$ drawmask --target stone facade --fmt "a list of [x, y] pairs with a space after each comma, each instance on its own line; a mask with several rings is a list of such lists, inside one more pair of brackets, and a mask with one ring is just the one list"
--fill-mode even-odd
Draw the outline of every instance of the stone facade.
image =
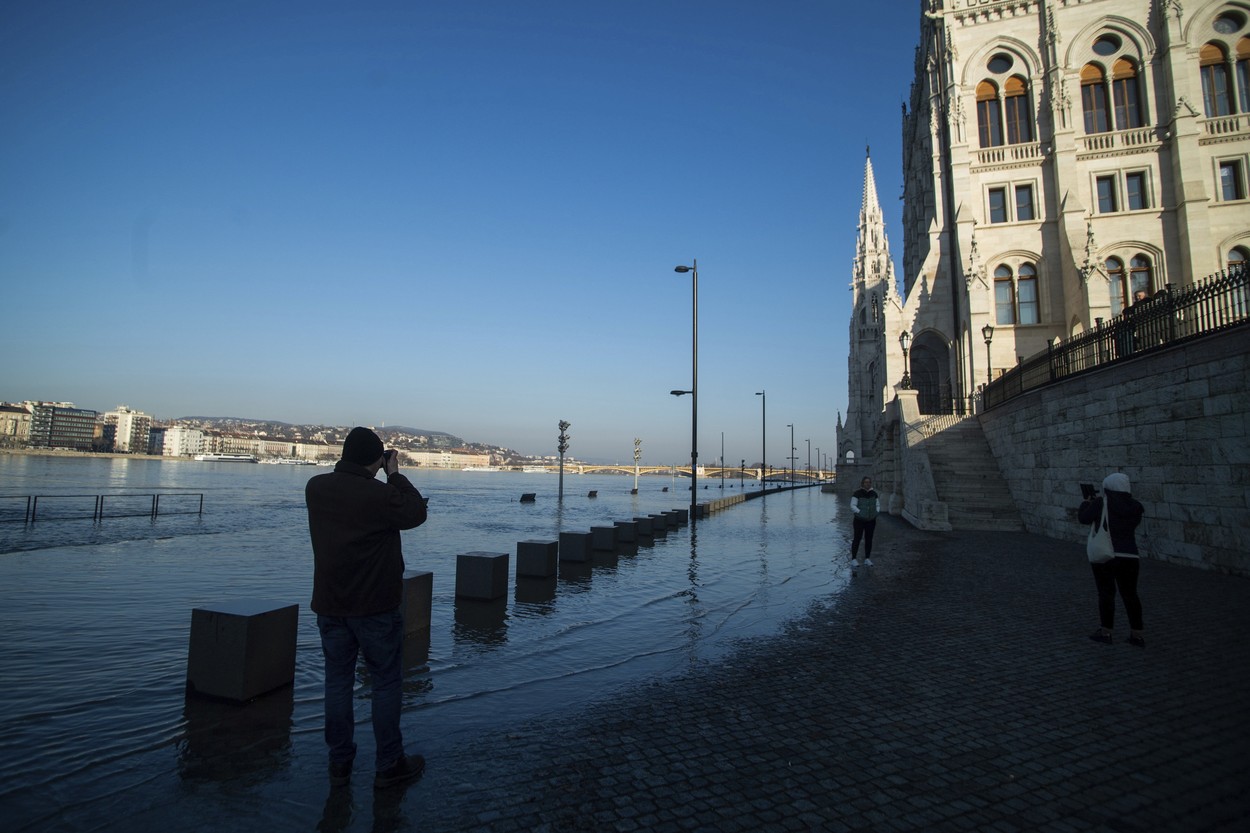
[[1107, 367], [1025, 394], [980, 416], [981, 423], [1028, 530], [1058, 539], [1081, 540], [1087, 533], [1074, 519], [1082, 481], [1099, 486], [1106, 474], [1121, 470], [1129, 476], [1135, 497], [1146, 506], [1139, 539], [1146, 557], [1250, 575], [1250, 369], [1250, 325]]

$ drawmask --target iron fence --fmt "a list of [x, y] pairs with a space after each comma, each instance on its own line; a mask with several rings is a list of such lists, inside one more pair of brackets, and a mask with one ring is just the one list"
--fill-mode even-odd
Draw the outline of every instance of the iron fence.
[[[47, 520], [89, 519], [99, 523], [107, 518], [140, 517], [156, 518], [160, 516], [180, 514], [203, 514], [203, 493], [170, 492], [170, 493], [71, 495], [0, 496], [0, 498], [16, 502], [10, 504], [0, 503], [0, 522], [12, 522], [33, 523], [41, 517]], [[165, 505], [160, 504], [163, 497], [166, 501]], [[90, 514], [86, 513], [90, 501]]]
[[1002, 404], [1025, 392], [1096, 368], [1175, 345], [1199, 337], [1250, 323], [1250, 270], [1242, 264], [1174, 292], [1170, 286], [1151, 297], [1134, 304], [1118, 316], [1061, 343], [1051, 343], [1046, 350], [1025, 359], [983, 389], [983, 406], [987, 410]]

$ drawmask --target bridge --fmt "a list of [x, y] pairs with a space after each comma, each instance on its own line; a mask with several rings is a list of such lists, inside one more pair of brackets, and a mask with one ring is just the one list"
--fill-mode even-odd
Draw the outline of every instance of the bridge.
[[[602, 465], [583, 463], [565, 464], [565, 474], [620, 474], [632, 476], [636, 470], [639, 475], [666, 475], [689, 478], [691, 473], [690, 465], [638, 466], [619, 464], [608, 464]], [[725, 479], [730, 480], [743, 479], [760, 480], [760, 469], [754, 468], [699, 466], [699, 479], [705, 481]], [[793, 482], [811, 484], [833, 479], [833, 472], [794, 470]], [[791, 471], [774, 469], [763, 478], [767, 482], [791, 482]], [[543, 470], [552, 473], [558, 473], [560, 467], [556, 465], [543, 465]], [[532, 470], [535, 466], [526, 466]]]

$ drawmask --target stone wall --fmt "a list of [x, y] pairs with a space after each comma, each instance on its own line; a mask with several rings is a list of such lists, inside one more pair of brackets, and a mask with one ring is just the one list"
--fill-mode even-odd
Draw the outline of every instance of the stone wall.
[[1145, 516], [1138, 537], [1144, 556], [1250, 576], [1250, 326], [1244, 326], [1082, 375], [1024, 395], [981, 415], [983, 428], [1028, 531], [1066, 540], [1083, 540], [1087, 531], [1074, 520], [1082, 481], [1099, 486], [1107, 473], [1119, 470], [1130, 476], [1134, 496], [1144, 504]]

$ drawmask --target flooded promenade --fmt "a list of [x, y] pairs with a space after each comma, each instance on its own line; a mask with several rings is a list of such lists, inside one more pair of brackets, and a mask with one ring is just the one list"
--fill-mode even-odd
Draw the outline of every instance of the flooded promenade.
[[[409, 745], [430, 759], [425, 778], [404, 789], [376, 792], [361, 765], [350, 787], [332, 790], [326, 780], [316, 645], [306, 608], [307, 556], [297, 509], [271, 527], [20, 552], [0, 555], [3, 625], [14, 636], [0, 654], [5, 684], [1, 806], [12, 830], [967, 830], [1237, 830], [1250, 819], [1247, 785], [1248, 581], [1147, 561], [1141, 578], [1149, 647], [1095, 645], [1085, 638], [1096, 616], [1093, 589], [1082, 547], [1025, 534], [918, 532], [889, 517], [879, 526], [875, 567], [851, 581], [844, 560], [848, 527], [835, 497], [803, 489], [737, 505], [649, 547], [604, 560], [582, 576], [563, 577], [547, 602], [510, 601], [504, 627], [488, 634], [465, 624], [437, 587], [430, 665], [406, 678], [404, 728]], [[182, 699], [187, 613], [198, 584], [227, 585], [244, 564], [253, 584], [288, 588], [302, 605], [295, 687], [240, 709]], [[144, 630], [135, 612], [104, 626], [103, 611], [125, 599], [142, 610], [164, 610], [161, 627]], [[186, 539], [214, 558], [187, 570]], [[431, 542], [404, 538], [409, 551], [437, 561]], [[489, 521], [512, 536], [513, 506]], [[242, 487], [249, 502], [275, 487], [267, 481]], [[359, 702], [363, 752], [368, 752], [367, 702]], [[123, 586], [103, 601], [91, 598], [119, 581]], [[53, 620], [66, 623], [58, 634], [39, 635]]]

